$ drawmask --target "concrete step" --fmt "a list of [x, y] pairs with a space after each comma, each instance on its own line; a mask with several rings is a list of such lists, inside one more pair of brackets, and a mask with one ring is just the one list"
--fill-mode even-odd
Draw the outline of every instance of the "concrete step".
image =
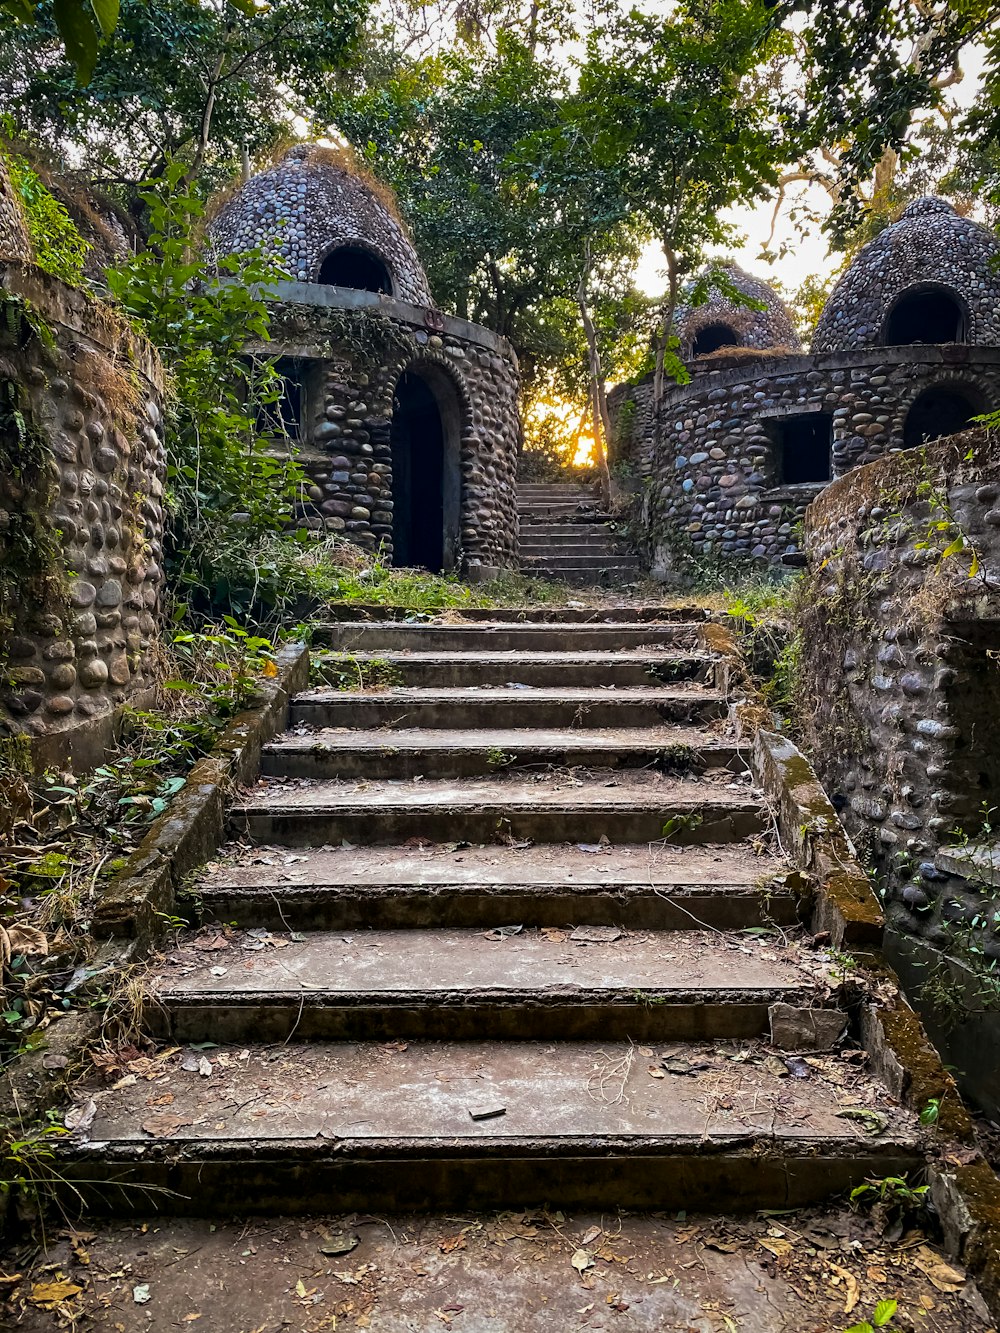
[[551, 571], [564, 570], [601, 572], [610, 567], [637, 570], [641, 568], [639, 557], [631, 553], [618, 551], [609, 548], [602, 551], [590, 551], [580, 554], [569, 551], [565, 552], [557, 548], [557, 554], [550, 551], [538, 554], [521, 550], [521, 568], [533, 570], [541, 566]]
[[556, 567], [540, 564], [530, 564], [527, 570], [532, 576], [555, 582], [562, 582], [575, 586], [587, 586], [615, 588], [637, 583], [645, 577], [644, 569], [638, 565], [624, 565], [617, 563], [608, 563], [599, 568], [588, 565], [582, 566], [578, 564]]
[[613, 847], [590, 844], [539, 845], [513, 850], [451, 843], [417, 848], [341, 847], [335, 850], [298, 853], [271, 847], [233, 848], [233, 861], [207, 872], [196, 890], [202, 918], [276, 930], [402, 929], [427, 926], [491, 928], [517, 922], [526, 926], [615, 925], [630, 929], [686, 930], [737, 930], [765, 926], [790, 927], [797, 921], [802, 894], [797, 876], [777, 857], [753, 854], [734, 845]]
[[599, 490], [595, 485], [572, 483], [520, 483], [517, 488], [518, 501], [561, 498], [599, 499]]
[[562, 521], [558, 522], [542, 521], [536, 522], [528, 520], [520, 524], [520, 542], [531, 541], [550, 541], [555, 543], [590, 542], [601, 543], [614, 539], [617, 534], [616, 529], [609, 523], [577, 523]]
[[726, 697], [719, 691], [684, 682], [670, 686], [599, 687], [567, 686], [562, 688], [521, 685], [506, 686], [419, 688], [396, 687], [370, 693], [316, 688], [296, 696], [290, 708], [292, 729], [301, 724], [311, 727], [361, 727], [441, 729], [552, 728], [662, 727], [664, 723], [703, 724], [726, 714]]
[[[831, 1061], [843, 1079], [783, 1079], [768, 1052], [756, 1043], [644, 1047], [604, 1040], [546, 1046], [533, 1043], [252, 1044], [165, 1056], [159, 1076], [102, 1091], [89, 1135], [59, 1147], [59, 1170], [99, 1212], [149, 1213], [151, 1189], [156, 1209], [189, 1215], [409, 1210], [498, 1208], [551, 1199], [562, 1208], [584, 1207], [746, 1211], [766, 1207], [788, 1209], [843, 1192], [869, 1177], [899, 1176], [923, 1164], [916, 1123], [848, 1061]], [[859, 1121], [837, 1114], [854, 1106], [875, 1109], [885, 1116], [885, 1130], [873, 1137]], [[675, 1068], [692, 1066], [694, 1076], [650, 1077], [665, 1052]], [[203, 1055], [212, 1073], [197, 1072]]]
[[250, 836], [255, 842], [314, 847], [339, 843], [400, 844], [413, 837], [441, 841], [499, 842], [509, 840], [599, 842], [603, 836], [613, 843], [647, 843], [662, 838], [666, 827], [674, 843], [732, 842], [759, 833], [766, 827], [767, 815], [762, 803], [741, 783], [725, 784], [624, 772], [588, 775], [587, 781], [547, 776], [533, 780], [511, 777], [482, 781], [471, 779], [413, 781], [406, 783], [265, 780], [231, 808], [229, 820], [235, 836]]
[[667, 647], [615, 652], [590, 652], [414, 651], [315, 652], [312, 659], [312, 678], [343, 689], [370, 689], [404, 685], [409, 687], [502, 686], [513, 683], [540, 686], [635, 686], [691, 680], [710, 682], [714, 679], [714, 658], [705, 653], [673, 652]]
[[597, 500], [592, 500], [553, 499], [523, 502], [518, 503], [518, 517], [521, 522], [567, 517], [577, 521], [597, 521], [604, 523], [610, 522], [610, 515], [601, 508]]
[[597, 555], [605, 556], [616, 549], [611, 538], [599, 537], [590, 542], [571, 542], [561, 543], [551, 539], [522, 539], [519, 545], [519, 552], [522, 560], [528, 557], [551, 556], [571, 557]]
[[321, 1040], [659, 1040], [750, 1039], [769, 1033], [769, 1007], [778, 1003], [806, 1010], [832, 1005], [838, 982], [818, 955], [754, 937], [730, 939], [711, 932], [620, 932], [611, 942], [577, 942], [572, 935], [598, 933], [607, 927], [528, 928], [511, 922], [494, 930], [448, 928], [309, 933], [294, 939], [210, 928], [178, 942], [151, 978], [144, 1022], [154, 1036], [171, 1042]]
[[458, 620], [450, 624], [411, 622], [345, 622], [316, 627], [313, 638], [315, 645], [349, 651], [465, 651], [609, 651], [653, 645], [694, 650], [699, 640], [699, 625], [683, 620], [643, 621], [567, 622], [554, 621], [486, 624]]
[[710, 768], [746, 772], [746, 763], [734, 742], [721, 742], [705, 731], [666, 727], [656, 728], [561, 730], [526, 729], [478, 730], [444, 729], [437, 730], [399, 729], [390, 738], [380, 731], [319, 729], [305, 734], [287, 733], [264, 747], [261, 771], [267, 776], [297, 778], [359, 778], [384, 779], [484, 777], [496, 772], [546, 768], [627, 769], [647, 768], [661, 772], [698, 774]]

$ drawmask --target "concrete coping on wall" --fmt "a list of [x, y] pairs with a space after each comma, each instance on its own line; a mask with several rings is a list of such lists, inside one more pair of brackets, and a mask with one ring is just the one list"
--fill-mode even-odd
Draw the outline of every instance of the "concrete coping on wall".
[[[985, 366], [992, 367], [1000, 366], [1000, 347], [985, 347], [961, 343], [951, 344], [916, 344], [904, 346], [881, 346], [817, 353], [806, 352], [776, 359], [765, 357], [755, 358], [750, 355], [736, 366], [723, 370], [711, 370], [693, 376], [689, 383], [668, 388], [664, 400], [667, 406], [716, 389], [724, 389], [754, 380], [770, 380], [843, 370], [869, 370], [877, 366], [898, 366], [928, 364], [949, 368]], [[639, 387], [651, 387], [651, 380], [646, 379]]]
[[162, 367], [156, 350], [143, 336], [130, 326], [119, 310], [109, 302], [102, 301], [81, 288], [71, 286], [34, 265], [12, 260], [1, 260], [0, 265], [0, 293], [23, 300], [44, 324], [56, 326], [118, 358], [125, 358], [155, 389], [163, 391]]
[[481, 347], [516, 363], [514, 350], [508, 341], [501, 336], [472, 322], [426, 307], [418, 306], [378, 293], [303, 282], [282, 281], [274, 283], [263, 294], [284, 304], [305, 305], [316, 309], [359, 310], [375, 309], [400, 323], [408, 325], [431, 336], [445, 336]]

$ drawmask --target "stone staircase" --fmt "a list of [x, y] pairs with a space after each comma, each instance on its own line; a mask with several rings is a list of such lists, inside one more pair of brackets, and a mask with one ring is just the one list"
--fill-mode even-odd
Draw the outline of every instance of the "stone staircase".
[[381, 687], [338, 689], [321, 682], [293, 700], [289, 730], [264, 748], [261, 780], [231, 805], [232, 845], [196, 886], [201, 925], [179, 935], [148, 979], [144, 1020], [166, 1052], [149, 1072], [101, 1090], [88, 1139], [69, 1150], [64, 1168], [102, 1208], [220, 1214], [487, 1208], [549, 1201], [558, 1208], [711, 1209], [791, 1208], [919, 1164], [916, 1121], [867, 1071], [847, 1009], [857, 998], [834, 961], [804, 937], [798, 876], [778, 853], [769, 812], [728, 721], [728, 670], [696, 619], [579, 621], [544, 622], [339, 624], [327, 628], [313, 668], [328, 681], [381, 679]]
[[518, 488], [519, 544], [522, 572], [579, 586], [619, 587], [640, 581], [643, 567], [635, 554], [621, 550], [616, 540], [610, 514], [602, 507], [598, 486], [566, 483], [520, 483]]

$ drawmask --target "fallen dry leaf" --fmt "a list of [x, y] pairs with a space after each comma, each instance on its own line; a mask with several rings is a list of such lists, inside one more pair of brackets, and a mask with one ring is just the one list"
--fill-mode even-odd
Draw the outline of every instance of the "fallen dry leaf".
[[571, 1259], [572, 1266], [581, 1274], [586, 1270], [594, 1266], [594, 1262], [587, 1250], [580, 1248], [576, 1250]]
[[831, 1263], [830, 1267], [844, 1282], [846, 1290], [844, 1313], [849, 1315], [857, 1305], [860, 1298], [859, 1284], [851, 1272], [838, 1265]]
[[458, 1234], [453, 1236], [441, 1238], [438, 1243], [439, 1250], [443, 1253], [450, 1253], [456, 1250], [460, 1250], [465, 1249], [467, 1244], [465, 1236], [461, 1234]]
[[586, 1231], [581, 1239], [581, 1246], [585, 1247], [590, 1245], [603, 1234], [601, 1226], [593, 1225]]
[[66, 1280], [53, 1282], [41, 1283], [33, 1283], [29, 1301], [40, 1308], [48, 1310], [54, 1310], [64, 1302], [71, 1300], [83, 1291], [82, 1286]]
[[169, 1113], [159, 1113], [150, 1117], [142, 1123], [141, 1128], [153, 1137], [160, 1138], [169, 1137], [180, 1128], [193, 1124], [191, 1120], [180, 1115]]

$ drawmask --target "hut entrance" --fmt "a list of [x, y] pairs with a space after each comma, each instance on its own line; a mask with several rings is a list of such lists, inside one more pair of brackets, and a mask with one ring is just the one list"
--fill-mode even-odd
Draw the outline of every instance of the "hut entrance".
[[886, 322], [884, 341], [886, 345], [938, 344], [966, 342], [968, 335], [965, 311], [955, 296], [945, 288], [920, 288], [903, 293], [893, 306]]
[[392, 282], [387, 267], [376, 254], [360, 246], [343, 246], [334, 250], [324, 258], [318, 276], [319, 284], [392, 295]]
[[419, 566], [436, 573], [454, 567], [458, 535], [461, 478], [459, 448], [460, 416], [458, 398], [449, 380], [434, 368], [409, 369], [400, 378], [395, 389], [391, 434], [393, 517], [393, 564], [397, 566]]
[[971, 419], [983, 409], [972, 402], [965, 392], [951, 388], [936, 388], [932, 387], [920, 394], [911, 407], [905, 420], [903, 442], [906, 448], [916, 447], [933, 440], [960, 432], [970, 424]]

